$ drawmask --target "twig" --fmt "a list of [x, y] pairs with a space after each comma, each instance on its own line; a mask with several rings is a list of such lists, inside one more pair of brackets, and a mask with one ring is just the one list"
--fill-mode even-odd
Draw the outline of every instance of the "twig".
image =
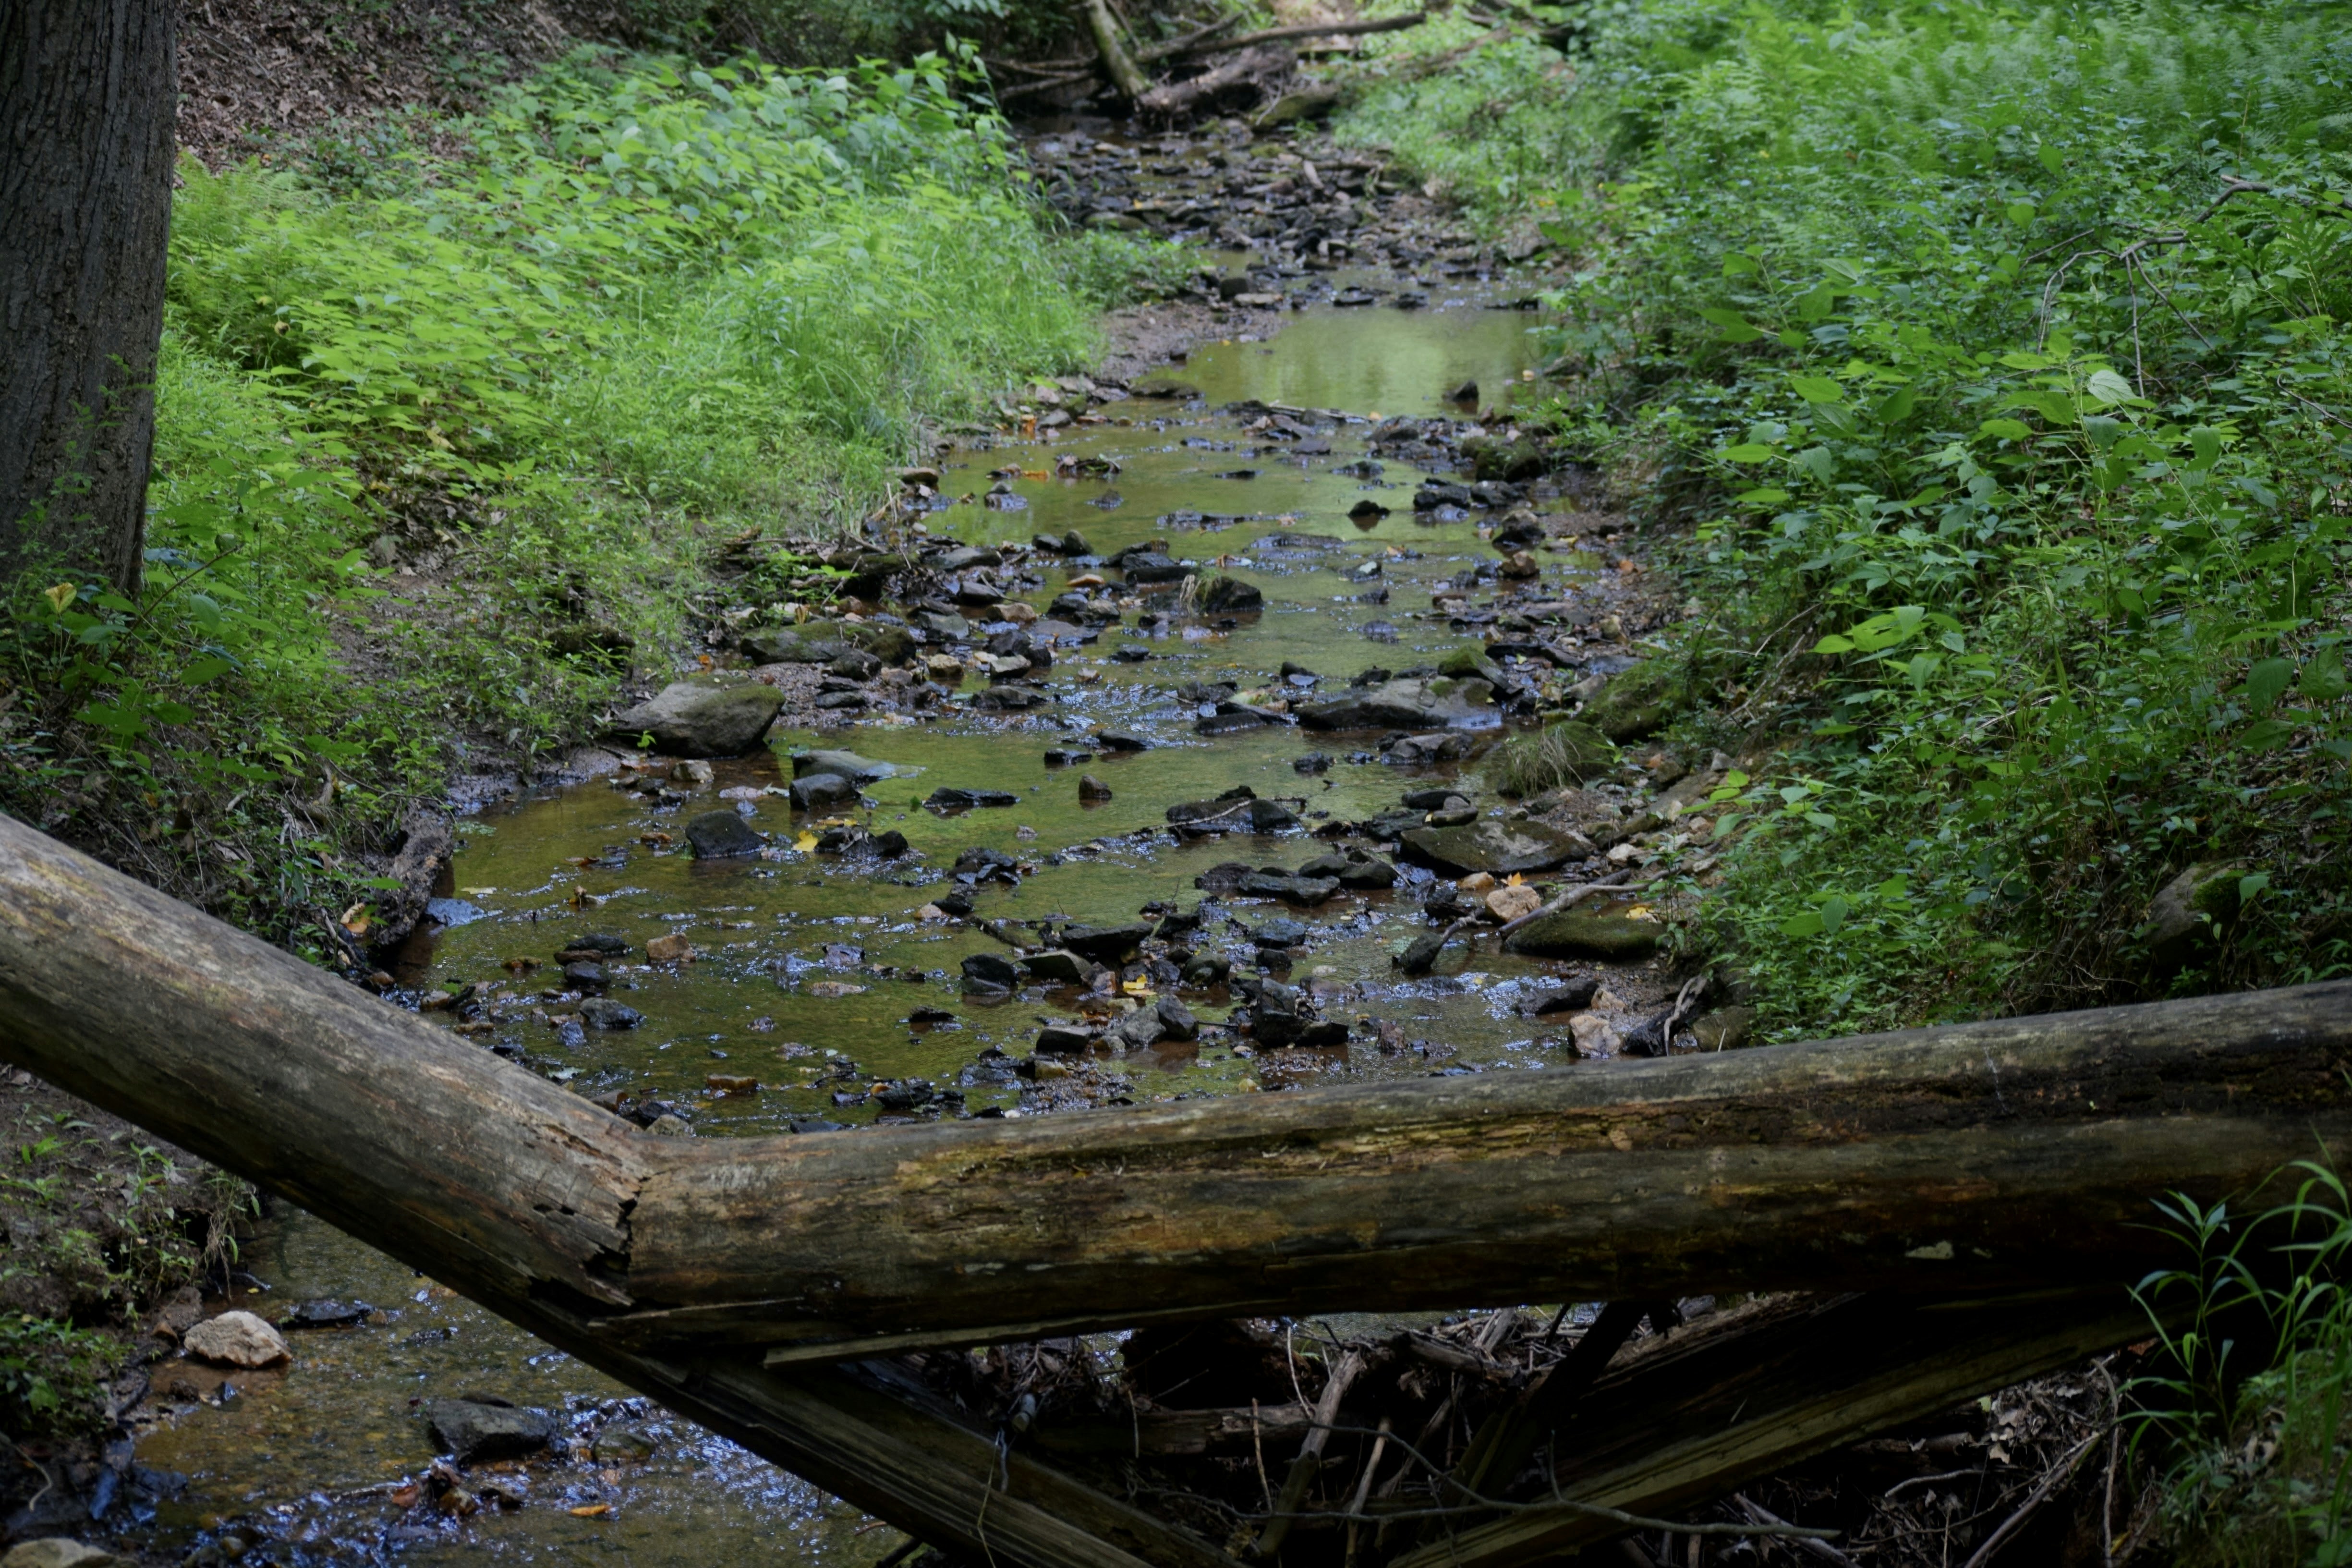
[[[1800, 1536], [1795, 1539], [1798, 1546], [1822, 1561], [1840, 1565], [1843, 1568], [1858, 1568], [1852, 1558], [1825, 1542], [1815, 1538]], [[1741, 1493], [1733, 1493], [1733, 1500], [1758, 1525], [1786, 1527], [1786, 1522]]]
[[2083, 1440], [2058, 1466], [2053, 1466], [2032, 1493], [1984, 1542], [1961, 1568], [1982, 1568], [1999, 1548], [2033, 1515], [2059, 1484], [2071, 1478], [2081, 1460], [2105, 1434], [2095, 1433]]
[[1550, 903], [1501, 925], [1494, 933], [1498, 937], [1507, 936], [1538, 919], [1561, 912], [1591, 894], [1621, 885], [1632, 873], [1630, 868], [1608, 875], [1593, 881], [1566, 889]]
[[1134, 58], [1139, 64], [1152, 63], [1180, 54], [1202, 41], [1237, 25], [1243, 18], [1239, 13], [1218, 19], [1178, 38], [1135, 50]]

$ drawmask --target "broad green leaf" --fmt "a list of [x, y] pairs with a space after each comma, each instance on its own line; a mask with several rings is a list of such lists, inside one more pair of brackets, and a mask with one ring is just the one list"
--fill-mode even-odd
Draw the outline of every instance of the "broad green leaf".
[[2138, 401], [2138, 395], [2129, 383], [2112, 369], [2102, 369], [2093, 373], [2086, 383], [2086, 389], [2090, 395], [2109, 405]]
[[2257, 714], [2268, 712], [2284, 692], [2293, 678], [2294, 667], [2291, 660], [2280, 657], [2258, 661], [2249, 670], [2245, 689], [2248, 703]]
[[1772, 447], [1761, 444], [1748, 443], [1724, 448], [1716, 455], [1722, 459], [1737, 463], [1753, 463], [1766, 461], [1777, 455]]
[[1790, 377], [1790, 384], [1800, 396], [1809, 403], [1818, 405], [1832, 405], [1843, 401], [1844, 390], [1834, 378], [1798, 374]]
[[1757, 341], [1765, 335], [1761, 331], [1752, 326], [1734, 311], [1719, 308], [1707, 308], [1699, 312], [1702, 318], [1719, 328], [1726, 341], [1737, 344]]
[[1741, 504], [1761, 506], [1774, 506], [1785, 503], [1790, 498], [1788, 491], [1773, 488], [1761, 488], [1744, 492], [1734, 499]]

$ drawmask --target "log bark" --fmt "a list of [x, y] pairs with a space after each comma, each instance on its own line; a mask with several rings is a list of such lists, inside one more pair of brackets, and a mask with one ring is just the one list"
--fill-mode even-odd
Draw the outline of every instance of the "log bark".
[[0, 1056], [265, 1185], [562, 1343], [680, 1359], [760, 1345], [774, 1365], [1218, 1316], [1489, 1305], [1537, 1300], [1661, 1300], [1709, 1290], [1986, 1288], [2116, 1282], [2174, 1260], [2149, 1203], [2170, 1190], [2214, 1202], [2352, 1135], [2352, 983], [1650, 1061], [1386, 1083], [1053, 1117], [769, 1139], [667, 1141], [0, 817]]
[[[1246, 51], [1195, 78], [1177, 82], [1165, 82], [1135, 98], [1138, 112], [1148, 120], [1169, 122], [1230, 106], [1228, 100], [1238, 96], [1245, 102], [1254, 102], [1264, 82], [1287, 75], [1296, 58], [1286, 50], [1269, 47]], [[1181, 831], [1192, 832], [1206, 830], [1208, 819], [1179, 825]]]
[[1116, 21], [1111, 16], [1105, 0], [1082, 0], [1084, 14], [1096, 45], [1104, 72], [1119, 91], [1132, 100], [1139, 100], [1150, 89], [1150, 84], [1119, 41]]
[[153, 434], [152, 384], [161, 331], [174, 142], [173, 0], [15, 0], [0, 11], [0, 577], [35, 567], [65, 575], [96, 574], [124, 593], [136, 592], [142, 574], [144, 497]]

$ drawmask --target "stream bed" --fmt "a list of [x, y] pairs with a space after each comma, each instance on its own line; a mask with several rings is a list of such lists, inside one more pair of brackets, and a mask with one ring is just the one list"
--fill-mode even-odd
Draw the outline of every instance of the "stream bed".
[[[1457, 789], [1477, 818], [1507, 810], [1477, 777], [1476, 753], [1519, 720], [1498, 708], [1456, 725], [1462, 745], [1381, 750], [1380, 732], [1307, 731], [1288, 718], [1495, 638], [1495, 531], [1512, 506], [1414, 503], [1436, 448], [1372, 437], [1403, 421], [1471, 421], [1502, 435], [1538, 348], [1507, 279], [1435, 274], [1400, 309], [1391, 274], [1321, 268], [1271, 340], [1217, 342], [1102, 400], [1070, 395], [1086, 416], [1025, 438], [982, 439], [942, 458], [927, 535], [983, 549], [1082, 535], [1084, 552], [1025, 552], [1019, 628], [1055, 625], [1066, 595], [1124, 593], [1122, 614], [1054, 639], [1049, 701], [988, 712], [982, 673], [930, 668], [925, 702], [846, 707], [824, 729], [781, 724], [753, 755], [664, 772], [591, 754], [577, 782], [530, 789], [463, 822], [453, 879], [391, 992], [476, 1043], [679, 1134], [848, 1136], [873, 1121], [1025, 1115], [1382, 1075], [1566, 1069], [1598, 1054], [1536, 1005], [1571, 973], [1562, 961], [1454, 947], [1430, 973], [1409, 978], [1393, 961], [1456, 879], [1398, 857], [1393, 887], [1351, 888], [1304, 908], [1235, 887], [1240, 870], [1295, 868], [1415, 791]], [[874, 1563], [904, 1537], [642, 1399], [326, 1225], [279, 1205], [244, 1250], [234, 1304], [275, 1320], [304, 1300], [347, 1304], [342, 1324], [292, 1332], [289, 1368], [229, 1376], [159, 1365], [136, 1458], [149, 1484], [115, 1521], [124, 1543], [205, 1561], [717, 1563], [779, 1551], [810, 1563]], [[559, 1433], [545, 1457], [481, 1468], [467, 1480], [470, 1510], [418, 1506], [435, 1456], [421, 1402], [468, 1395], [553, 1412]], [[1121, 954], [1085, 982], [975, 988], [968, 960], [1019, 958], [1005, 934], [1098, 930], [1197, 911], [1183, 961]], [[1576, 498], [1537, 478], [1512, 505], [1550, 523], [1514, 595], [1608, 605], [1624, 571]], [[1104, 563], [1158, 541], [1170, 557], [1258, 590], [1262, 606], [1227, 615], [1107, 572]], [[1157, 994], [1179, 997], [1200, 1028], [1129, 1050], [1039, 1050], [1041, 1029], [1097, 1027]], [[844, 749], [887, 767], [854, 805], [798, 813], [787, 796], [795, 752]], [[1167, 810], [1245, 787], [1297, 821], [1279, 835], [1175, 833]], [[1326, 1035], [1309, 1048], [1279, 1047], [1232, 1025], [1264, 982], [1296, 987]], [[1621, 668], [1637, 654], [1616, 629], [1553, 637], [1545, 679]], [[764, 839], [761, 854], [715, 860], [687, 854], [687, 822], [730, 809]], [[1663, 994], [1650, 965], [1573, 965], [1602, 979], [1596, 1009], [1629, 1018]], [[826, 853], [827, 825], [862, 844], [903, 834], [899, 853]], [[933, 800], [938, 789], [998, 791], [1009, 803], [953, 810]], [[1275, 720], [1223, 727], [1219, 687]], [[1012, 871], [959, 879], [958, 859]]]

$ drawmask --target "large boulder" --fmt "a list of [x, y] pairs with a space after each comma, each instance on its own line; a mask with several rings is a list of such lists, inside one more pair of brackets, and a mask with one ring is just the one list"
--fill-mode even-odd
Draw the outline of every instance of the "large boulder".
[[436, 1447], [463, 1465], [523, 1458], [545, 1448], [556, 1434], [557, 1423], [548, 1413], [497, 1401], [476, 1398], [429, 1401], [425, 1408], [428, 1432]]
[[1618, 916], [1589, 914], [1570, 910], [1538, 918], [1505, 940], [1506, 951], [1536, 957], [1640, 959], [1654, 951], [1664, 933], [1660, 923]]
[[1488, 819], [1463, 826], [1417, 828], [1402, 835], [1403, 854], [1417, 862], [1456, 878], [1484, 871], [1497, 878], [1550, 869], [1586, 854], [1586, 847], [1574, 837], [1537, 822], [1510, 823]]
[[2240, 862], [2193, 864], [2168, 882], [2152, 899], [2147, 921], [2137, 932], [2157, 972], [2168, 975], [2207, 955], [2215, 946], [2218, 935], [2237, 918], [2241, 904], [2241, 889], [2249, 867]]
[[1484, 679], [1396, 679], [1344, 694], [1331, 701], [1304, 707], [1296, 713], [1302, 727], [1315, 731], [1481, 729], [1499, 727], [1501, 716], [1491, 701], [1492, 689]]
[[629, 742], [649, 733], [657, 751], [687, 757], [733, 756], [750, 752], [766, 732], [783, 702], [782, 694], [774, 688], [753, 680], [730, 685], [688, 679], [667, 686], [652, 699], [626, 710], [614, 719], [607, 733]]
[[1646, 659], [1610, 677], [1599, 691], [1587, 700], [1578, 716], [1613, 742], [1622, 742], [1645, 738], [1664, 728], [1678, 706], [1678, 697], [1671, 672], [1657, 659]]

